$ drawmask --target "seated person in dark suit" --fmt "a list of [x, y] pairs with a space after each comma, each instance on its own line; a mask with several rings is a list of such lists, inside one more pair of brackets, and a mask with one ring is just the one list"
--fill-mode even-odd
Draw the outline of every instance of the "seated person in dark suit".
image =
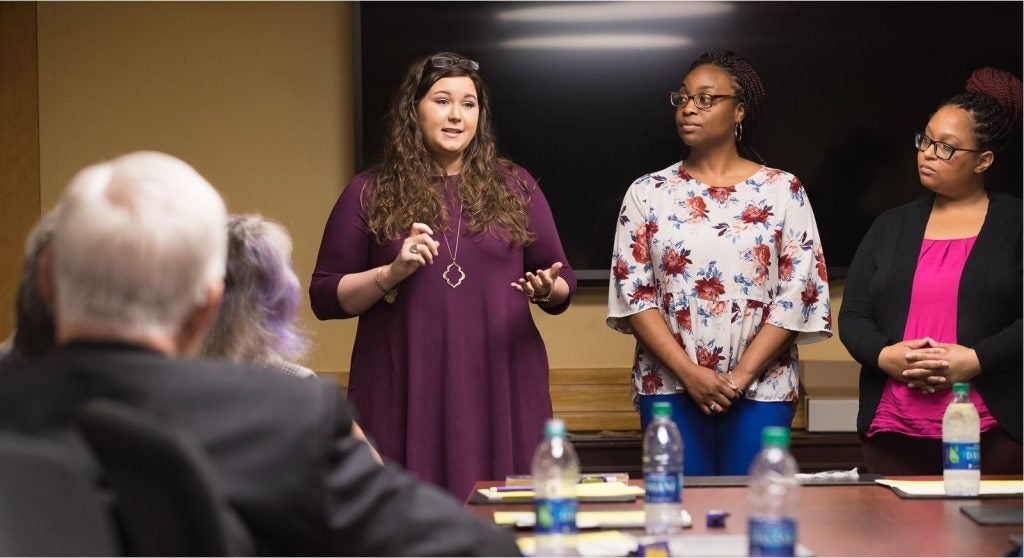
[[15, 330], [9, 337], [0, 344], [0, 358], [31, 359], [44, 353], [53, 346], [54, 327], [49, 297], [42, 292], [41, 268], [46, 266], [50, 256], [49, 248], [54, 222], [54, 216], [52, 211], [45, 214], [30, 232], [26, 244], [25, 257], [16, 297]]
[[141, 409], [198, 441], [210, 458], [227, 499], [249, 528], [259, 555], [511, 555], [519, 553], [511, 535], [464, 511], [459, 503], [435, 488], [419, 483], [401, 470], [375, 463], [367, 443], [351, 435], [352, 420], [336, 386], [250, 365], [191, 358], [222, 297], [226, 247], [226, 212], [220, 196], [197, 172], [180, 160], [158, 153], [135, 153], [84, 169], [73, 179], [58, 205], [52, 243], [57, 347], [30, 362], [9, 362], [0, 376], [0, 429], [57, 440], [90, 469], [93, 462], [70, 428], [76, 409], [91, 398], [110, 398]]

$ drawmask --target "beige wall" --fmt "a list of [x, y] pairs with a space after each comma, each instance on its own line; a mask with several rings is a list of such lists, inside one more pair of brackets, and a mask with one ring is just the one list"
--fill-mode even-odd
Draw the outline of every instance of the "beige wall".
[[[222, 191], [231, 211], [259, 211], [284, 223], [294, 236], [296, 269], [303, 280], [310, 276], [326, 215], [353, 170], [350, 4], [338, 3], [42, 3], [38, 4], [41, 203], [43, 210], [53, 205], [72, 173], [87, 164], [140, 148], [167, 151], [191, 163]], [[605, 291], [581, 291], [569, 311], [558, 318], [537, 313], [537, 322], [547, 344], [552, 368], [624, 368], [629, 366], [634, 342], [604, 326]], [[347, 370], [356, 320], [321, 323], [313, 318], [305, 302], [303, 319], [314, 337], [314, 350], [307, 363], [319, 371]], [[830, 361], [850, 359], [836, 339], [802, 349], [803, 358]], [[837, 305], [841, 285], [833, 285], [833, 302]]]
[[[74, 172], [87, 164], [138, 149], [164, 150], [191, 163], [223, 193], [230, 211], [257, 211], [283, 222], [294, 236], [296, 270], [302, 279], [310, 276], [326, 215], [353, 170], [350, 4], [344, 3], [42, 3], [38, 4], [40, 84], [41, 208], [51, 207]], [[337, 369], [347, 363], [355, 321], [317, 323], [304, 303], [303, 319], [315, 337], [315, 350], [308, 362], [316, 369]]]
[[[604, 323], [608, 293], [604, 290], [585, 289], [578, 293], [572, 306], [561, 316], [550, 316], [534, 309], [534, 317], [547, 345], [551, 368], [585, 368], [630, 367], [632, 359], [633, 337], [610, 330]], [[830, 362], [852, 362], [852, 358], [838, 339], [838, 335], [834, 335], [830, 340], [800, 347], [801, 360], [813, 362], [812, 366], [827, 367]], [[843, 289], [843, 281], [833, 281], [830, 285], [830, 292], [833, 309], [833, 328], [835, 324]]]

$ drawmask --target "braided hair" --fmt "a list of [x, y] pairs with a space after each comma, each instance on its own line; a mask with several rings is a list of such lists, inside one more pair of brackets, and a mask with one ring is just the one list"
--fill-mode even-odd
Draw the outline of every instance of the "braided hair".
[[1022, 109], [1022, 82], [1008, 72], [989, 67], [985, 67], [975, 71], [967, 80], [966, 91], [946, 101], [942, 106], [955, 106], [968, 112], [973, 118], [975, 123], [973, 132], [980, 149], [998, 152], [1005, 148], [1010, 141], [1015, 127], [1020, 121]]
[[743, 133], [736, 146], [744, 157], [765, 164], [764, 160], [749, 144], [750, 133], [756, 128], [760, 118], [765, 97], [765, 89], [758, 74], [749, 60], [730, 50], [719, 53], [707, 52], [699, 56], [690, 66], [690, 71], [700, 66], [711, 65], [718, 67], [727, 72], [733, 79], [740, 99], [744, 106], [744, 118], [742, 122]]

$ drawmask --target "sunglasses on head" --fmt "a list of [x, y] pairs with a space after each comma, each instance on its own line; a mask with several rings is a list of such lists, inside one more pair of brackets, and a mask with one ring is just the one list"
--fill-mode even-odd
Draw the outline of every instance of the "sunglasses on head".
[[454, 66], [459, 66], [468, 71], [478, 71], [480, 67], [478, 62], [469, 59], [446, 56], [435, 56], [430, 59], [430, 64], [433, 68], [442, 69]]

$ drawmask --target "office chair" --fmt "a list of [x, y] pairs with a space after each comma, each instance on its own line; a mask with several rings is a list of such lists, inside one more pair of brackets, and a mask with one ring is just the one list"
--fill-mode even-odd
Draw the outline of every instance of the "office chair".
[[119, 553], [110, 512], [103, 495], [96, 489], [83, 471], [65, 452], [44, 441], [11, 434], [1, 434], [0, 439], [0, 555], [35, 556], [111, 556]]
[[120, 526], [125, 553], [135, 556], [231, 556], [252, 554], [254, 550], [250, 536], [241, 521], [228, 505], [219, 489], [215, 474], [206, 454], [190, 439], [139, 410], [114, 401], [94, 400], [83, 406], [76, 418], [77, 426], [96, 454], [114, 494], [114, 511]]

